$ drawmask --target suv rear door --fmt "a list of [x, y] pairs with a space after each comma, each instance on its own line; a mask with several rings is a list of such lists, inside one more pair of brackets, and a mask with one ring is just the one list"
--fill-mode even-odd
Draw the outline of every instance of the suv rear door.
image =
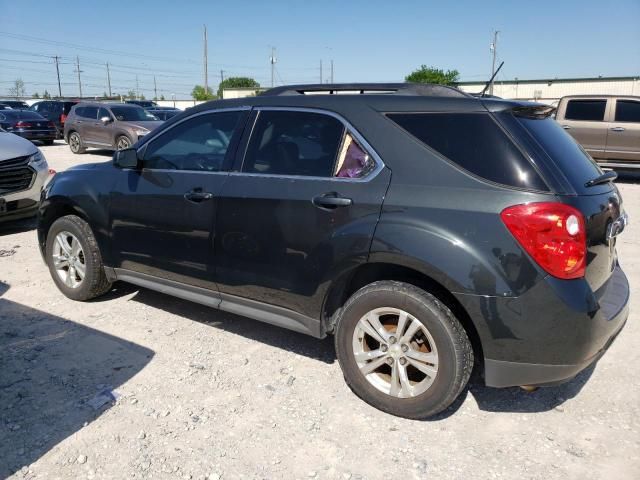
[[213, 259], [214, 228], [220, 193], [227, 176], [247, 114], [247, 110], [219, 110], [195, 114], [173, 125], [152, 138], [142, 146], [139, 155], [143, 155], [142, 168], [123, 171], [111, 196], [112, 248], [116, 268], [128, 270], [124, 274], [144, 274], [215, 291]]
[[633, 161], [640, 162], [640, 99], [636, 98], [618, 98], [613, 100], [613, 107], [612, 109], [606, 148], [606, 157], [611, 160]]
[[216, 276], [223, 304], [221, 308], [231, 311], [243, 302], [239, 297], [285, 308], [318, 320], [330, 279], [367, 260], [371, 241], [391, 175], [372, 149], [356, 131], [335, 115], [317, 110], [271, 107], [260, 107], [254, 110], [250, 123], [254, 128], [246, 128], [236, 164], [221, 192], [216, 230]]
[[611, 108], [606, 98], [592, 97], [594, 98], [570, 98], [562, 105], [558, 114], [558, 120], [563, 128], [577, 140], [593, 158], [605, 158], [605, 148], [607, 140], [607, 110]]

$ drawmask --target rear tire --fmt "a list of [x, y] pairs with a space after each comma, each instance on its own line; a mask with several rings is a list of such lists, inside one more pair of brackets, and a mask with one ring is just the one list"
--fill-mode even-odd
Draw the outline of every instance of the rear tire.
[[104, 272], [104, 267], [98, 245], [91, 229], [87, 222], [74, 215], [69, 215], [57, 219], [51, 226], [47, 234], [45, 254], [46, 261], [53, 279], [59, 289], [64, 295], [73, 300], [84, 301], [100, 296], [110, 290], [111, 285]]
[[413, 419], [422, 419], [438, 414], [451, 405], [464, 389], [469, 379], [474, 364], [472, 347], [464, 328], [449, 309], [434, 296], [412, 285], [395, 281], [379, 281], [366, 286], [355, 293], [346, 303], [337, 321], [335, 340], [337, 356], [347, 384], [363, 400], [378, 409], [397, 416]]
[[68, 142], [72, 153], [77, 154], [82, 154], [86, 152], [86, 149], [83, 144], [82, 140], [78, 132], [71, 132], [68, 137]]

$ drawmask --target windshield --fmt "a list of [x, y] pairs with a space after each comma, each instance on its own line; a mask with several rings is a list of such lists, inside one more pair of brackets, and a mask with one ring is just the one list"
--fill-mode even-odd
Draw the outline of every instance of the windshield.
[[111, 111], [115, 117], [119, 121], [158, 121], [157, 117], [148, 112], [141, 107], [111, 107]]

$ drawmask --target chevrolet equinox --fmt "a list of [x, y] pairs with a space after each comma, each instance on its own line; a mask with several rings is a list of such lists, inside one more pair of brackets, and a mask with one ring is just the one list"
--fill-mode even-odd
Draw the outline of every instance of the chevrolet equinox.
[[405, 84], [280, 86], [257, 97], [204, 103], [172, 118], [129, 148], [115, 153], [113, 162], [77, 166], [57, 175], [43, 192], [39, 215], [39, 246], [56, 285], [68, 298], [84, 301], [105, 293], [118, 279], [320, 338], [334, 334], [338, 360], [347, 383], [358, 396], [383, 411], [409, 418], [426, 418], [446, 409], [464, 389], [475, 364], [488, 387], [552, 385], [569, 379], [599, 359], [622, 328], [628, 316], [629, 285], [616, 256], [616, 240], [628, 221], [611, 171], [605, 173], [551, 117], [553, 109], [545, 105], [471, 96], [450, 87]]

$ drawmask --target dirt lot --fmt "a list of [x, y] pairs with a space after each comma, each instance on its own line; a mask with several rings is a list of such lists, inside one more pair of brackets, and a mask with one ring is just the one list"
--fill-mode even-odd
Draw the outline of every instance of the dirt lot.
[[[131, 478], [191, 479], [280, 478], [354, 479], [411, 478], [521, 478], [640, 479], [640, 335], [638, 294], [633, 299], [629, 324], [595, 369], [588, 370], [566, 385], [526, 393], [519, 389], [488, 389], [475, 378], [461, 401], [435, 420], [422, 422], [404, 420], [378, 412], [358, 399], [343, 382], [331, 339], [322, 341], [121, 283], [110, 294], [94, 302], [81, 304], [67, 299], [55, 288], [37, 250], [33, 221], [0, 226], [0, 477], [68, 479]], [[634, 287], [640, 283], [640, 184], [637, 177], [619, 182], [632, 223], [619, 242], [621, 261]], [[51, 166], [59, 171], [79, 162], [109, 161], [110, 154], [74, 156], [61, 141], [43, 149]], [[94, 409], [101, 401], [100, 392], [113, 390], [119, 395], [116, 401]]]

